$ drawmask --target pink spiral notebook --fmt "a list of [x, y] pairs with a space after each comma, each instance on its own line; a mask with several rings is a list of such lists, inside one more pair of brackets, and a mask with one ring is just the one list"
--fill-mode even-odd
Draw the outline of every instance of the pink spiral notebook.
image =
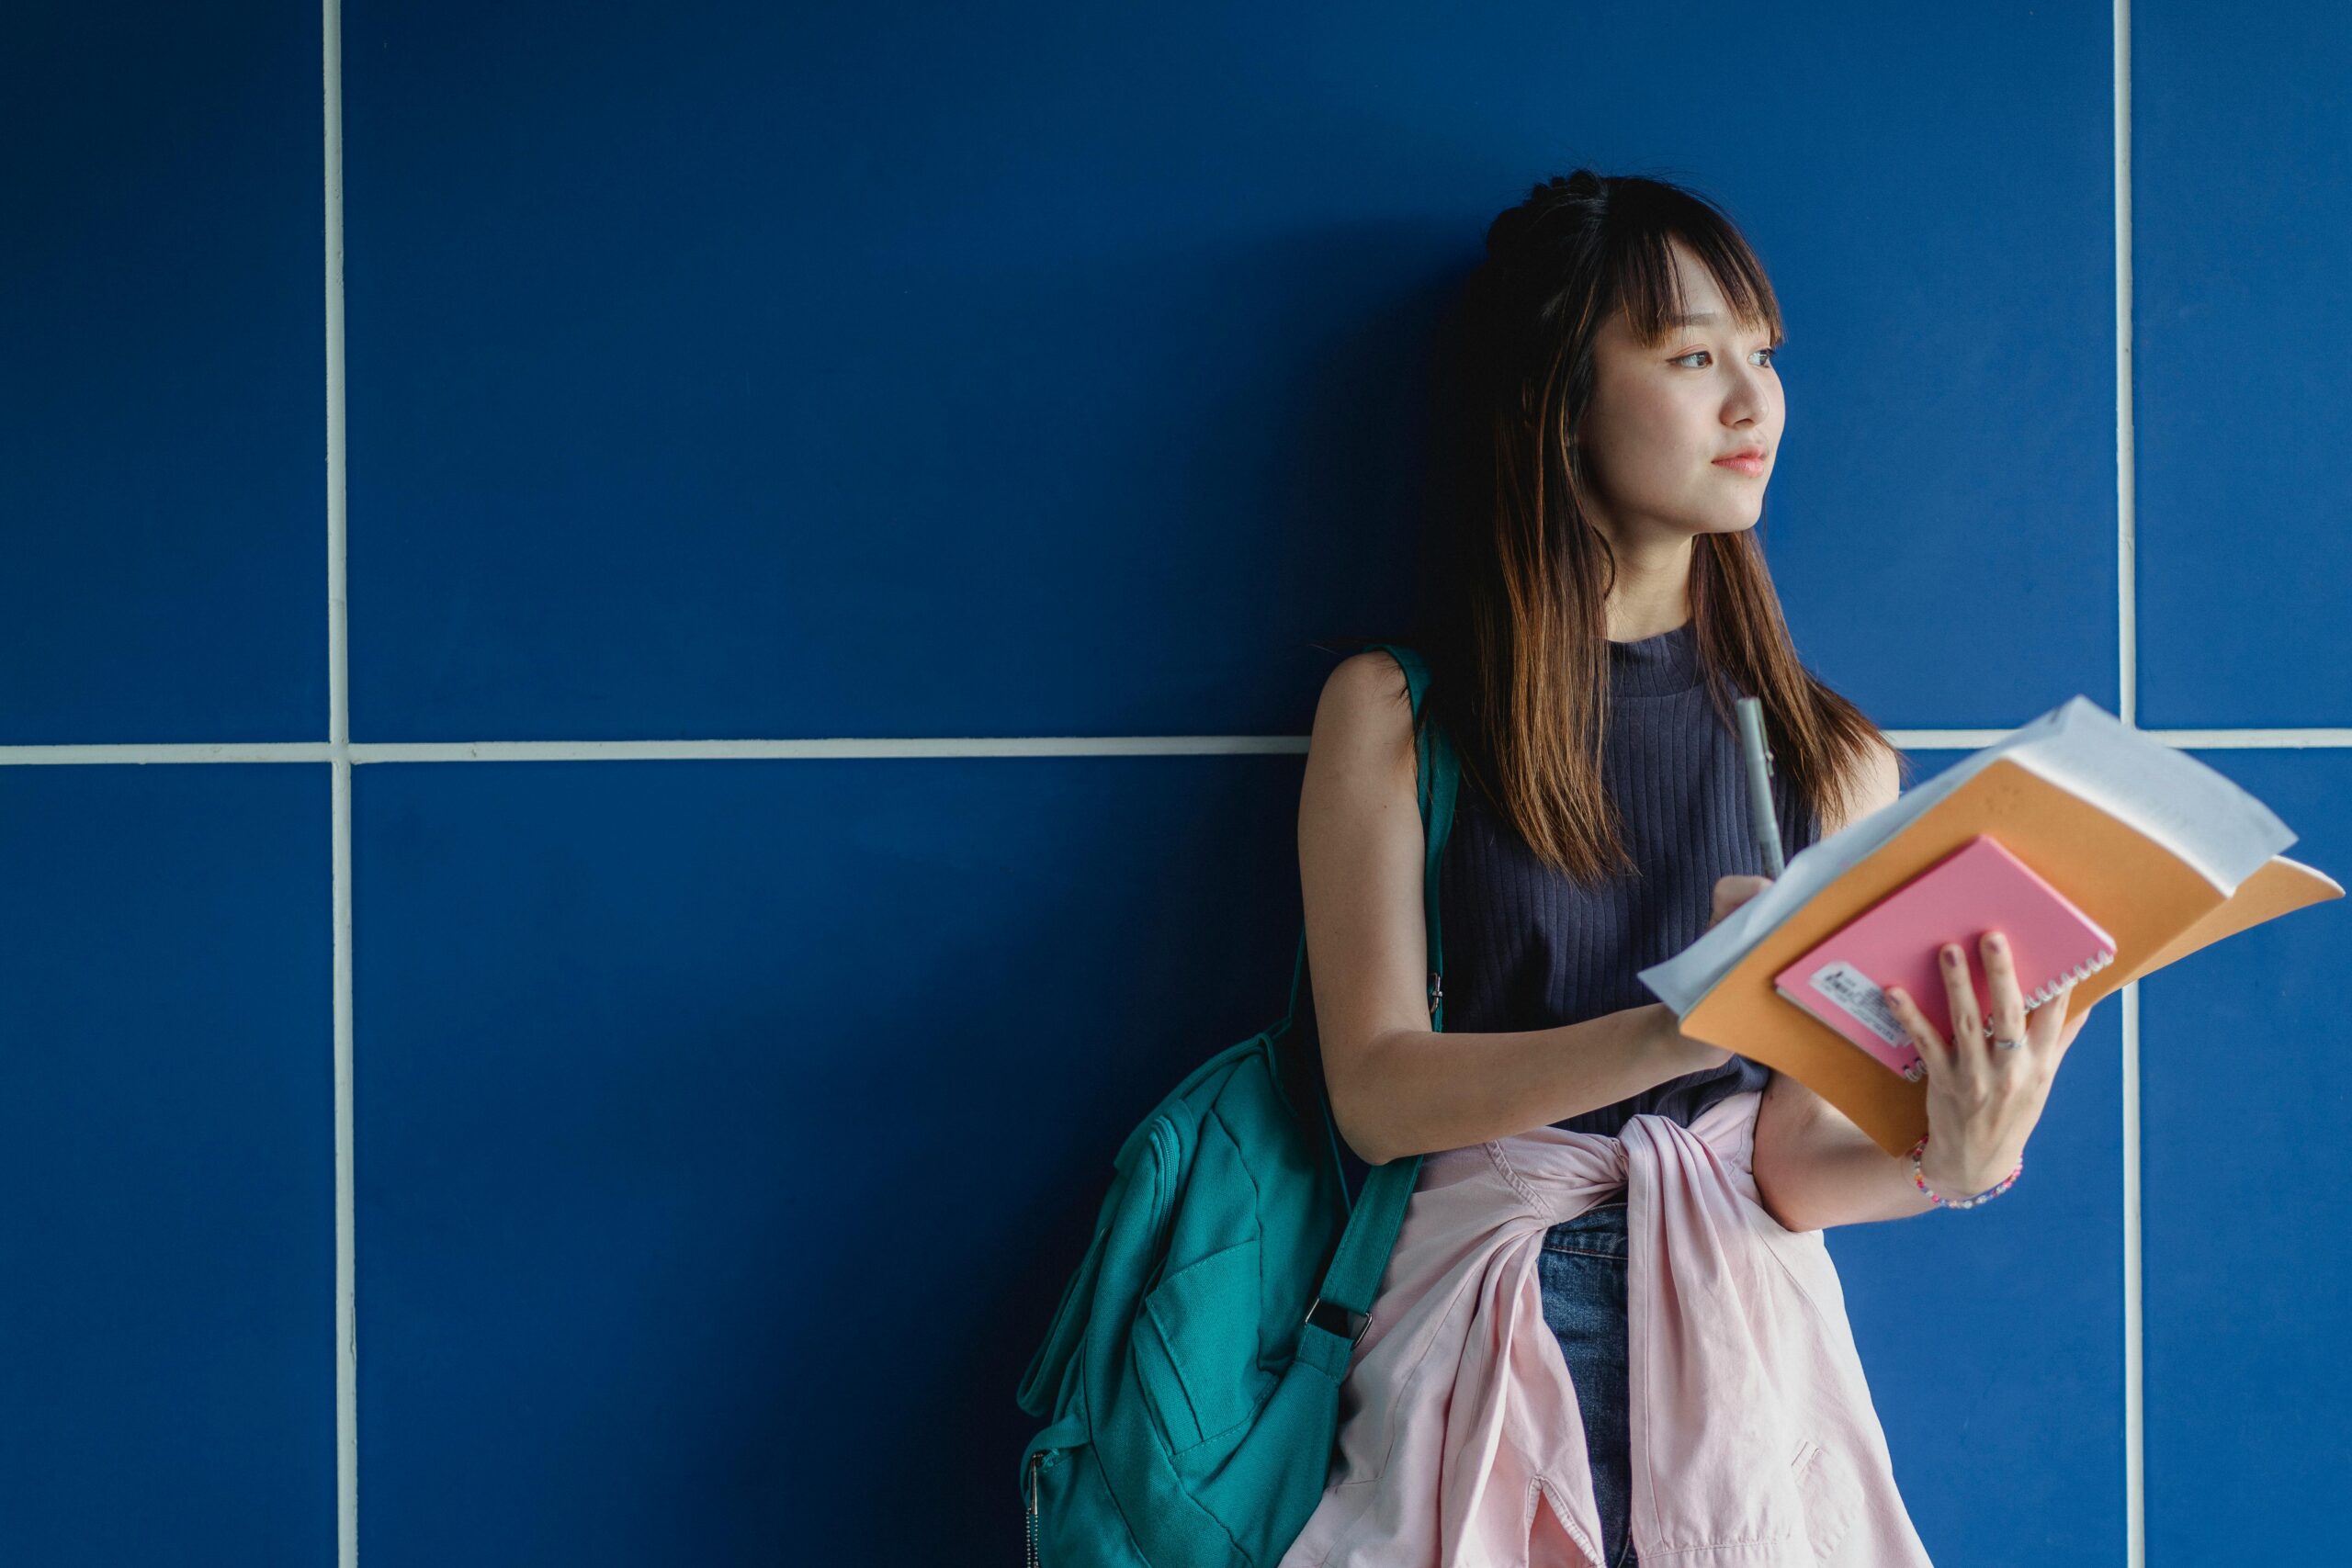
[[1951, 1040], [1951, 1012], [1938, 953], [1944, 942], [1957, 942], [1967, 953], [1980, 1016], [1989, 1019], [1990, 998], [1978, 942], [1984, 931], [1999, 928], [2007, 939], [2029, 1010], [2115, 960], [2116, 943], [2107, 931], [1989, 834], [1979, 835], [1875, 904], [1775, 976], [1775, 990], [1895, 1072], [1915, 1083], [1924, 1076], [1924, 1064], [1883, 996], [1886, 987], [1902, 987], [1946, 1040]]

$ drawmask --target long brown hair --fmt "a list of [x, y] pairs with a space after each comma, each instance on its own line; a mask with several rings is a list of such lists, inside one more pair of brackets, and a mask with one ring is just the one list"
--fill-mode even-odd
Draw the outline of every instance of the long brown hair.
[[[1616, 565], [1605, 536], [1589, 521], [1588, 479], [1576, 438], [1593, 392], [1595, 335], [1619, 308], [1641, 342], [1657, 344], [1683, 309], [1669, 242], [1679, 238], [1707, 266], [1736, 317], [1783, 337], [1778, 300], [1758, 258], [1726, 215], [1704, 198], [1665, 181], [1581, 171], [1541, 184], [1488, 227], [1485, 258], [1463, 288], [1452, 338], [1451, 387], [1442, 389], [1440, 526], [1442, 578], [1420, 642], [1433, 672], [1422, 720], [1442, 724], [1455, 745], [1465, 778], [1548, 866], [1585, 885], [1632, 867], [1600, 764], [1609, 669], [1606, 607]], [[1712, 701], [1725, 724], [1736, 726], [1732, 683], [1760, 699], [1775, 767], [1820, 823], [1845, 817], [1877, 729], [1860, 709], [1813, 675], [1797, 657], [1754, 528], [1695, 539], [1689, 592], [1697, 649]]]

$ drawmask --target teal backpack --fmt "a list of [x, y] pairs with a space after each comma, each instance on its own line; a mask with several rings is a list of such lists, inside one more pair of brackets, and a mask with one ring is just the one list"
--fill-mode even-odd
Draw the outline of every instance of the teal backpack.
[[[1351, 1201], [1321, 1073], [1306, 1061], [1298, 1004], [1307, 950], [1302, 930], [1287, 1010], [1279, 1023], [1218, 1053], [1188, 1075], [1124, 1141], [1088, 1247], [1018, 1387], [1021, 1409], [1047, 1423], [1025, 1446], [1019, 1474], [1032, 1568], [1271, 1568], [1295, 1540], [1324, 1494], [1336, 1432], [1339, 1387], [1361, 1338], [1419, 1172], [1419, 1155], [1371, 1168], [1359, 1198]], [[1426, 835], [1425, 891], [1431, 1028], [1443, 1029], [1438, 867], [1453, 814], [1459, 768], [1442, 731], [1420, 721], [1430, 671], [1418, 653], [1381, 643], [1406, 671], [1417, 727], [1418, 798]]]

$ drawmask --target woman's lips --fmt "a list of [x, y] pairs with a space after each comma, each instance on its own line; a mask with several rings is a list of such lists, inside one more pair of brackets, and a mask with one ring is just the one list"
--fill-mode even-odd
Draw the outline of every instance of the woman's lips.
[[1765, 460], [1761, 456], [1749, 455], [1715, 460], [1714, 466], [1732, 469], [1750, 477], [1759, 477], [1765, 469]]

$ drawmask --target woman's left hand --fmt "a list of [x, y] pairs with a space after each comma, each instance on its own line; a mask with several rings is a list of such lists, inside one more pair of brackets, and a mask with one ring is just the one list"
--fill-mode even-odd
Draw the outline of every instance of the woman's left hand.
[[[2030, 1134], [2040, 1119], [2059, 1065], [2089, 1015], [2066, 1019], [2071, 985], [2028, 1013], [2003, 933], [1993, 930], [1979, 939], [1990, 999], [1993, 1038], [1986, 1037], [1965, 950], [1957, 943], [1946, 943], [1939, 957], [1955, 1038], [1947, 1043], [1901, 987], [1890, 987], [1885, 996], [1927, 1067], [1929, 1136], [1921, 1156], [1921, 1176], [1940, 1196], [1970, 1197], [1997, 1185], [2017, 1167]], [[2014, 1048], [1996, 1048], [1992, 1038], [2024, 1042]]]

